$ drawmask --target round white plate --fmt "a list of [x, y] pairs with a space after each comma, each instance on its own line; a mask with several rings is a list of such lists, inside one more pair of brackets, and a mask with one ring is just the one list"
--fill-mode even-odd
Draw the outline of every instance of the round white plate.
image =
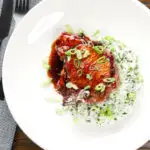
[[[14, 32], [10, 40], [5, 54], [3, 66], [3, 81], [6, 98], [8, 105], [13, 116], [19, 125], [28, 136], [35, 142], [43, 148], [49, 150], [58, 150], [62, 149], [69, 150], [84, 150], [99, 149], [108, 150], [112, 149], [119, 150], [119, 149], [134, 150], [146, 142], [150, 136], [150, 123], [149, 119], [150, 111], [149, 89], [150, 79], [149, 81], [150, 73], [149, 67], [150, 53], [150, 13], [148, 9], [138, 1], [124, 0], [73, 0], [47, 0], [42, 2], [29, 12], [24, 18]], [[141, 70], [144, 76], [145, 83], [144, 86], [144, 94], [140, 99], [140, 108], [134, 110], [135, 117], [120, 124], [121, 128], [117, 124], [107, 129], [103, 129], [94, 128], [87, 124], [82, 126], [74, 124], [70, 117], [66, 116], [57, 116], [55, 112], [56, 105], [48, 102], [44, 100], [45, 97], [54, 98], [59, 98], [59, 96], [51, 86], [47, 89], [41, 89], [40, 84], [46, 77], [46, 73], [42, 68], [42, 60], [49, 55], [51, 44], [59, 30], [64, 24], [70, 24], [76, 28], [80, 27], [89, 33], [93, 32], [97, 29], [101, 30], [102, 34], [111, 35], [123, 41], [139, 54], [141, 62]], [[35, 35], [33, 36], [30, 34], [36, 26], [39, 21], [45, 17], [48, 17], [48, 21], [44, 21], [43, 25], [48, 25], [48, 30], [39, 38], [34, 41]]]

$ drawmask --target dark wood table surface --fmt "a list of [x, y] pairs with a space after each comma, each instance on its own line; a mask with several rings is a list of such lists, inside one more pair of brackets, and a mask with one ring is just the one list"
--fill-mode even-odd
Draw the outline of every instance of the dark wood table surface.
[[[13, 146], [12, 150], [43, 150], [40, 148], [36, 145], [22, 132], [18, 126], [17, 129], [15, 137], [13, 144]], [[150, 150], [150, 141], [148, 142], [143, 146], [138, 150]], [[150, 0], [139, 0], [146, 5], [146, 6], [150, 8]]]

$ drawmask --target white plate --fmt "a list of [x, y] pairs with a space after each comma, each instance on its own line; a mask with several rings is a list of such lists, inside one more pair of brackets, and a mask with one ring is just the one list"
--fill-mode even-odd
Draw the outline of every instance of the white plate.
[[[69, 150], [82, 150], [101, 149], [108, 150], [113, 149], [117, 150], [122, 149], [134, 150], [146, 142], [150, 136], [150, 121], [148, 120], [150, 113], [148, 106], [150, 106], [149, 94], [150, 74], [149, 68], [150, 48], [150, 13], [148, 9], [140, 3], [136, 1], [126, 0], [93, 0], [52, 0], [54, 1], [47, 0], [42, 2], [28, 13], [24, 18], [20, 24], [15, 30], [9, 42], [4, 59], [3, 70], [3, 77], [4, 89], [8, 105], [15, 119], [23, 130], [32, 140], [45, 149], [52, 150], [58, 150], [62, 149]], [[143, 73], [145, 81], [144, 90], [144, 95], [140, 100], [140, 109], [133, 110], [136, 117], [131, 118], [129, 123], [125, 122], [123, 128], [118, 128], [117, 124], [107, 130], [94, 128], [88, 125], [80, 126], [76, 125], [67, 117], [60, 117], [55, 114], [55, 105], [47, 102], [44, 99], [45, 96], [54, 97], [58, 96], [55, 91], [51, 88], [44, 90], [40, 88], [40, 84], [46, 75], [42, 67], [42, 61], [50, 52], [50, 46], [55, 37], [56, 28], [60, 28], [63, 24], [72, 24], [75, 28], [80, 27], [89, 32], [93, 32], [97, 29], [101, 29], [102, 34], [112, 35], [123, 41], [140, 55], [141, 63], [142, 67], [141, 70]], [[55, 17], [45, 23], [51, 26], [46, 33], [42, 34], [42, 37], [32, 44], [28, 44], [28, 36], [42, 18], [46, 16], [55, 15], [57, 11], [64, 13], [64, 17], [55, 26], [54, 23]], [[107, 135], [103, 136], [107, 131]]]

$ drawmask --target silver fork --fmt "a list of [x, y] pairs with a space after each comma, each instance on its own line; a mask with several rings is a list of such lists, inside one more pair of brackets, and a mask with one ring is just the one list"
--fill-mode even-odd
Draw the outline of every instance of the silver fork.
[[20, 13], [26, 13], [29, 9], [29, 0], [16, 0], [15, 12]]

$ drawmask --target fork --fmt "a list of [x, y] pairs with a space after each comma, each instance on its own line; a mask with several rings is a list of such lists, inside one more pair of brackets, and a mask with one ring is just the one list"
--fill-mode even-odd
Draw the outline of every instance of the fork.
[[26, 13], [29, 9], [29, 0], [16, 0], [15, 12], [20, 13]]

